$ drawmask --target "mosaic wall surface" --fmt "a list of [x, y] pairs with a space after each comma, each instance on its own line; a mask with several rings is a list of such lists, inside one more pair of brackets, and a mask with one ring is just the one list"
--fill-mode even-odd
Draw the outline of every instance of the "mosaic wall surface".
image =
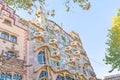
[[[78, 74], [83, 75], [87, 78], [85, 79], [89, 79], [91, 76], [95, 76], [94, 72], [92, 68], [89, 60], [84, 49], [83, 49], [81, 41], [78, 40], [80, 40], [79, 37], [76, 37], [71, 35], [67, 33], [55, 23], [51, 21], [48, 22], [41, 26], [39, 24], [39, 27], [35, 27], [31, 26], [30, 30], [31, 36], [30, 35], [33, 44], [34, 46], [34, 50], [36, 50], [41, 47], [46, 46], [48, 47], [50, 51], [50, 55], [53, 55], [51, 56], [50, 57], [47, 62], [50, 62], [48, 63], [54, 70], [58, 71], [67, 70], [70, 70], [68, 71], [72, 74], [80, 73]], [[38, 64], [40, 63], [36, 63], [36, 65], [40, 65]], [[36, 61], [38, 62], [38, 60], [35, 60], [35, 63]], [[46, 56], [48, 56], [47, 58], [49, 57], [47, 54]], [[78, 42], [76, 41], [77, 39], [78, 41]], [[35, 55], [36, 57], [38, 56], [36, 55]], [[33, 60], [33, 58], [30, 59]], [[39, 38], [36, 38], [37, 37]]]

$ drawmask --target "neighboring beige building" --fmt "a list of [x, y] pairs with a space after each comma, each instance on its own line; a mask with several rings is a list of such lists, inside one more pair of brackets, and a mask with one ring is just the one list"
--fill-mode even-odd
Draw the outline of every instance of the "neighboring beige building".
[[120, 80], [120, 74], [117, 74], [113, 75], [105, 76], [103, 80]]
[[42, 10], [42, 8], [40, 8], [38, 12], [35, 20], [26, 21], [21, 18], [17, 15], [15, 14], [14, 10], [9, 7], [7, 7], [1, 0], [0, 2], [0, 71], [1, 77], [0, 75], [0, 80], [96, 80], [96, 76], [93, 69], [91, 65], [88, 57], [82, 45], [82, 43], [78, 34], [73, 31], [70, 32], [70, 34], [65, 32], [61, 27], [54, 22], [49, 20], [47, 22], [45, 19], [45, 14]]

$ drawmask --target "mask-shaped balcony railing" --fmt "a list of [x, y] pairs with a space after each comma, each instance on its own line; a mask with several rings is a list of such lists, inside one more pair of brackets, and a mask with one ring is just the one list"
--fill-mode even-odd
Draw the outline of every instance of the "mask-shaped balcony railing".
[[66, 47], [65, 48], [65, 52], [69, 54], [71, 54], [71, 48], [72, 47], [68, 46]]
[[42, 32], [35, 32], [34, 34], [34, 38], [38, 40], [40, 42], [45, 42], [44, 39], [44, 33]]
[[74, 65], [75, 65], [75, 59], [73, 58], [68, 58], [68, 60], [67, 60], [69, 64]]
[[57, 40], [58, 39], [50, 39], [49, 44], [50, 45], [54, 48], [57, 48], [58, 47]]
[[51, 57], [55, 59], [60, 60], [60, 52], [58, 51], [54, 51], [51, 53]]
[[80, 51], [76, 51], [75, 50], [74, 55], [80, 57]]
[[73, 48], [77, 48], [77, 44], [74, 40], [72, 43], [71, 41], [71, 47]]
[[91, 65], [89, 60], [85, 58], [83, 58], [83, 64], [87, 65]]
[[84, 49], [81, 49], [80, 52], [81, 54], [86, 56], [86, 53]]

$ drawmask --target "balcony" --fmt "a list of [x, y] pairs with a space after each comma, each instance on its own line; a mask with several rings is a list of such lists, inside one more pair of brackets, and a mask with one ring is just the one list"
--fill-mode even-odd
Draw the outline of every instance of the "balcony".
[[88, 60], [84, 58], [83, 62], [85, 66], [90, 66], [91, 65], [89, 60]]
[[51, 55], [51, 57], [55, 59], [60, 60], [60, 52], [58, 51], [53, 51]]
[[65, 52], [70, 54], [71, 52], [71, 48], [72, 47], [68, 46], [66, 47], [65, 48]]
[[83, 49], [81, 49], [80, 52], [81, 54], [86, 56], [85, 50]]
[[57, 39], [50, 39], [49, 44], [50, 45], [54, 48], [57, 48], [58, 47], [57, 43]]
[[44, 40], [44, 36], [43, 32], [35, 32], [34, 34], [34, 38], [41, 42], [46, 42]]
[[71, 47], [73, 48], [77, 48], [77, 42], [71, 42]]
[[75, 51], [74, 54], [74, 56], [76, 56], [80, 57], [80, 51]]
[[73, 58], [68, 58], [68, 63], [72, 65], [75, 65], [75, 59]]

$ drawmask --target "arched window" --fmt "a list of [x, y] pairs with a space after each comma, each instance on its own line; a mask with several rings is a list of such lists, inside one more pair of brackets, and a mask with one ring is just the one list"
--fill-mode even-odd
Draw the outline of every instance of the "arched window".
[[7, 55], [8, 57], [12, 57], [15, 56], [14, 53], [15, 52], [9, 51], [8, 50]]
[[13, 80], [22, 80], [22, 77], [18, 75], [14, 75], [13, 78]]
[[40, 75], [39, 76], [39, 80], [48, 80], [48, 72], [46, 71], [42, 71]]
[[38, 55], [38, 60], [39, 64], [46, 64], [45, 53], [45, 51], [40, 51]]
[[2, 73], [1, 75], [1, 79], [4, 80], [11, 80], [11, 75], [10, 74]]
[[56, 79], [57, 80], [64, 80], [64, 76], [58, 75]]

